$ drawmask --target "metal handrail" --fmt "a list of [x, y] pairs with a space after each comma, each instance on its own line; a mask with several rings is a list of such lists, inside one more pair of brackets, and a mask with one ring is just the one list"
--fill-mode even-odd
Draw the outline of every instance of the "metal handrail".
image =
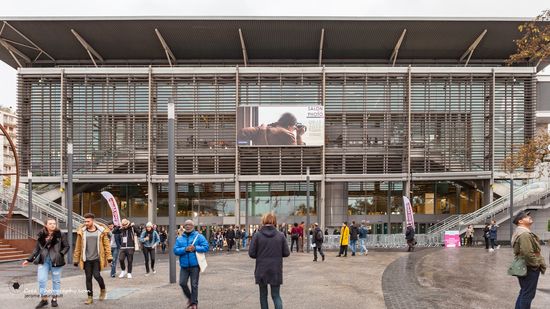
[[7, 217], [2, 215], [0, 215], [0, 225], [4, 228], [8, 229], [16, 233], [27, 237], [28, 238], [32, 239], [37, 240], [37, 238], [26, 233], [20, 231], [13, 228], [4, 222], [7, 222]]
[[[444, 224], [440, 224], [437, 226], [429, 229], [427, 233], [437, 234], [458, 226], [470, 224], [483, 218], [494, 216], [510, 207], [509, 195], [500, 198], [493, 202], [469, 214], [455, 216], [449, 219], [444, 220]], [[532, 201], [539, 200], [540, 198], [548, 195], [548, 182], [541, 182], [532, 182], [514, 190], [514, 202], [517, 203], [516, 206], [523, 204], [528, 204]], [[544, 183], [544, 190], [535, 194], [530, 194], [530, 190], [533, 189], [533, 184], [540, 184]]]

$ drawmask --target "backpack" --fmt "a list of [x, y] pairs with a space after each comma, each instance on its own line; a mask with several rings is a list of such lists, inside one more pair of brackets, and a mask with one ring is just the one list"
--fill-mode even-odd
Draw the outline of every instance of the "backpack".
[[316, 232], [315, 239], [315, 240], [319, 242], [324, 240], [324, 238], [323, 234], [321, 230], [319, 230]]

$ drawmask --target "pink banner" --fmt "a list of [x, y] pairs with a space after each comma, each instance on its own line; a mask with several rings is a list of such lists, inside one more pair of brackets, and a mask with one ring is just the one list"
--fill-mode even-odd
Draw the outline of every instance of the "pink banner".
[[114, 197], [110, 192], [106, 191], [102, 191], [101, 193], [102, 195], [107, 201], [110, 207], [112, 212], [113, 222], [115, 226], [121, 226], [121, 221], [117, 203], [115, 198]]
[[414, 216], [411, 203], [410, 203], [409, 199], [405, 196], [403, 196], [404, 205], [406, 218], [406, 226], [412, 226], [413, 228], [415, 227], [414, 220]]

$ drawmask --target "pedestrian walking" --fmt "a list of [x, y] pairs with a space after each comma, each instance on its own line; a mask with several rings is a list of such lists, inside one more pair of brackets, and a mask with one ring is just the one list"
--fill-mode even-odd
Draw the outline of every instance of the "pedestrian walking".
[[[200, 271], [198, 261], [196, 256], [196, 252], [203, 253], [208, 252], [209, 246], [205, 237], [194, 229], [194, 224], [192, 220], [186, 220], [184, 224], [184, 233], [177, 238], [173, 251], [175, 255], [179, 256], [180, 270], [180, 275], [179, 284], [181, 287], [184, 294], [188, 300], [187, 304], [187, 308], [193, 309], [197, 309], [198, 303], [199, 275]], [[190, 280], [191, 288], [189, 290], [188, 282]]]
[[84, 304], [89, 305], [93, 304], [93, 293], [92, 276], [97, 281], [100, 287], [99, 301], [104, 300], [106, 295], [106, 287], [100, 272], [112, 262], [112, 257], [110, 248], [109, 233], [109, 228], [105, 225], [95, 221], [95, 215], [91, 213], [84, 214], [85, 223], [79, 226], [77, 230], [77, 235], [73, 257], [74, 266], [78, 266], [85, 271], [86, 287], [88, 297]]
[[299, 237], [298, 242], [299, 252], [303, 252], [304, 244], [304, 235], [305, 223], [303, 220], [298, 227], [299, 231]]
[[356, 255], [356, 247], [359, 233], [359, 229], [356, 224], [355, 221], [352, 221], [352, 223], [350, 227], [350, 244], [352, 253], [352, 257]]
[[360, 255], [368, 255], [367, 242], [368, 229], [366, 225], [366, 221], [364, 220], [362, 220], [361, 225], [359, 228], [359, 232], [360, 250]]
[[544, 258], [541, 254], [540, 240], [538, 236], [530, 231], [533, 221], [529, 212], [522, 211], [514, 217], [513, 222], [517, 227], [512, 237], [512, 246], [515, 257], [519, 257], [523, 258], [527, 267], [527, 275], [520, 277], [518, 276], [520, 291], [515, 304], [515, 309], [527, 309], [531, 308], [531, 303], [535, 296], [540, 273], [544, 274], [546, 269]]
[[248, 238], [248, 234], [247, 230], [243, 228], [242, 231], [242, 248], [245, 249], [246, 249], [247, 242]]
[[272, 299], [274, 303], [275, 309], [283, 309], [283, 303], [280, 294], [280, 287], [283, 283], [283, 257], [288, 257], [290, 254], [288, 244], [283, 234], [276, 229], [277, 222], [276, 217], [273, 213], [265, 213], [261, 220], [262, 226], [258, 233], [254, 234], [249, 247], [249, 256], [256, 260], [255, 271], [255, 283], [259, 285], [260, 305], [261, 309], [268, 309], [268, 285], [270, 286]]
[[414, 251], [416, 242], [415, 239], [415, 230], [413, 226], [410, 225], [406, 227], [405, 237], [407, 242], [408, 248], [407, 252], [409, 252]]
[[235, 232], [232, 226], [231, 226], [227, 232], [225, 236], [227, 243], [228, 250], [226, 251], [231, 251], [235, 243]]
[[474, 229], [472, 225], [468, 225], [467, 230], [466, 228], [465, 238], [465, 242], [466, 246], [470, 246], [470, 248], [473, 244], [473, 241]]
[[487, 222], [483, 230], [483, 235], [485, 242], [485, 249], [488, 250], [489, 250], [489, 246], [490, 228], [490, 224], [488, 223]]
[[37, 241], [34, 249], [30, 256], [22, 263], [22, 267], [31, 263], [38, 265], [37, 274], [38, 283], [41, 300], [35, 308], [42, 308], [48, 306], [48, 293], [46, 289], [49, 275], [51, 272], [52, 280], [51, 307], [58, 307], [57, 298], [61, 294], [60, 289], [62, 268], [65, 264], [65, 256], [69, 250], [69, 245], [65, 236], [57, 227], [56, 219], [48, 218], [42, 231], [39, 232]]
[[241, 230], [239, 226], [238, 225], [235, 229], [235, 241], [236, 251], [239, 252], [241, 248], [242, 240], [242, 234]]
[[295, 222], [291, 230], [291, 242], [290, 251], [291, 253], [294, 246], [295, 244], [296, 246], [296, 252], [298, 252], [298, 242], [300, 235], [300, 231], [298, 225], [299, 224]]
[[323, 262], [325, 259], [325, 255], [322, 250], [322, 246], [324, 241], [324, 237], [323, 232], [319, 227], [318, 223], [314, 223], [313, 226], [312, 244], [314, 257], [313, 261], [316, 262], [317, 260], [317, 253], [318, 251], [321, 256]]
[[340, 237], [339, 241], [340, 245], [340, 249], [339, 253], [336, 257], [341, 257], [343, 253], [345, 258], [346, 256], [347, 258], [347, 252], [349, 243], [350, 235], [350, 231], [348, 225], [347, 227], [347, 222], [343, 222], [342, 227], [340, 233]]
[[491, 247], [488, 252], [492, 252], [496, 249], [500, 249], [500, 245], [497, 246], [496, 244], [497, 236], [497, 230], [499, 226], [497, 225], [495, 220], [492, 220], [489, 232], [490, 245]]
[[[146, 270], [146, 276], [148, 276], [151, 270], [156, 275], [155, 264], [155, 253], [156, 247], [160, 242], [160, 237], [157, 232], [153, 229], [153, 225], [151, 222], [147, 222], [145, 230], [143, 230], [140, 236], [140, 241], [143, 245], [143, 251]], [[150, 260], [150, 265], [148, 264]]]
[[116, 275], [116, 265], [117, 265], [116, 261], [118, 261], [121, 243], [120, 234], [114, 234], [113, 232], [115, 228], [115, 227], [113, 222], [109, 222], [108, 225], [110, 231], [109, 232], [110, 245], [111, 249], [111, 254], [114, 262], [112, 263], [111, 264], [111, 271], [110, 275], [113, 279]]
[[140, 235], [138, 231], [134, 227], [134, 223], [132, 223], [126, 219], [121, 220], [122, 226], [121, 228], [115, 227], [114, 234], [120, 234], [121, 242], [121, 247], [119, 255], [119, 259], [121, 270], [122, 270], [118, 278], [124, 278], [125, 276], [129, 279], [133, 278], [132, 277], [133, 263], [133, 258], [135, 251], [136, 246], [140, 246], [136, 242], [137, 235]]
[[162, 254], [165, 254], [165, 252], [167, 244], [167, 234], [165, 229], [163, 228], [160, 233], [159, 235], [161, 246]]

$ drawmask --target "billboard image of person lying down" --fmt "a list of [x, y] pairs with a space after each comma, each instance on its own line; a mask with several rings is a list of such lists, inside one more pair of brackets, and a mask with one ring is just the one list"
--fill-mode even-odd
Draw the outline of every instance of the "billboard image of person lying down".
[[293, 106], [289, 107], [275, 106], [253, 106], [239, 107], [238, 112], [238, 126], [237, 143], [242, 146], [247, 145], [251, 146], [266, 145], [278, 146], [297, 145], [322, 146], [324, 141], [324, 110], [322, 106], [318, 105], [308, 105], [304, 106]]

